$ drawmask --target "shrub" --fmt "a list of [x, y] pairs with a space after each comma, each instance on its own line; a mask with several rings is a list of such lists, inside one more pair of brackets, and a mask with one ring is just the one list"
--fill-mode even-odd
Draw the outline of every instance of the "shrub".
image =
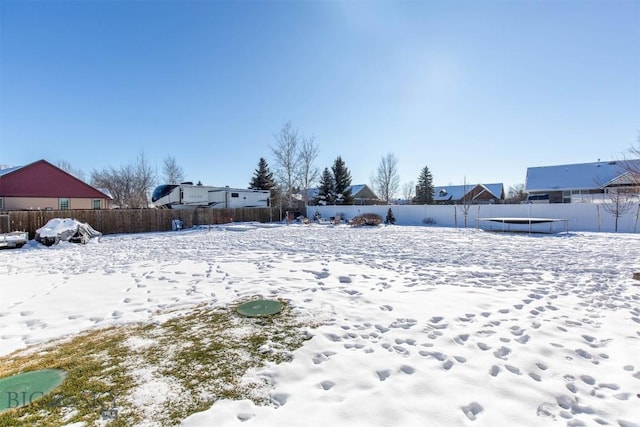
[[352, 226], [376, 226], [382, 224], [382, 218], [380, 215], [373, 213], [364, 213], [352, 219], [350, 222]]
[[430, 225], [434, 225], [436, 224], [436, 220], [430, 217], [427, 217], [422, 220], [423, 224]]

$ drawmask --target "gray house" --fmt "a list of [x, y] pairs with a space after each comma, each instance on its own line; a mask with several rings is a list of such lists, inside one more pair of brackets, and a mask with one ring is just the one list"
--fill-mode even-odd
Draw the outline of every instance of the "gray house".
[[528, 201], [535, 203], [570, 203], [599, 201], [608, 193], [613, 191], [638, 192], [638, 178], [633, 171], [640, 171], [640, 159], [632, 160], [586, 163], [550, 166], [534, 167], [528, 167], [525, 187], [525, 191], [528, 195]]
[[473, 184], [461, 185], [439, 186], [434, 187], [434, 202], [437, 204], [486, 204], [501, 203], [505, 200], [504, 187], [503, 183], [495, 183], [491, 184]]

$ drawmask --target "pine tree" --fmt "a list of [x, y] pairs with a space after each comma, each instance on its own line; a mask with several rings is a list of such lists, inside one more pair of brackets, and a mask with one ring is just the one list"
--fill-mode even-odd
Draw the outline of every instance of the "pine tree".
[[427, 165], [422, 170], [420, 174], [416, 188], [416, 195], [415, 199], [417, 204], [433, 204], [434, 201], [433, 196], [434, 193], [433, 178], [431, 173]]
[[325, 168], [321, 176], [320, 181], [319, 191], [318, 195], [315, 200], [316, 204], [333, 204], [335, 197], [335, 189], [334, 180], [332, 175], [328, 168]]
[[387, 213], [385, 223], [388, 224], [395, 224], [395, 222], [396, 220], [391, 208], [389, 208]]
[[338, 155], [332, 167], [333, 176], [335, 188], [336, 204], [353, 204], [353, 197], [351, 193], [351, 175], [343, 160]]
[[273, 175], [270, 171], [267, 162], [264, 158], [260, 158], [259, 162], [258, 167], [255, 171], [254, 175], [250, 182], [249, 189], [265, 190], [271, 190], [275, 188], [275, 184], [273, 179]]

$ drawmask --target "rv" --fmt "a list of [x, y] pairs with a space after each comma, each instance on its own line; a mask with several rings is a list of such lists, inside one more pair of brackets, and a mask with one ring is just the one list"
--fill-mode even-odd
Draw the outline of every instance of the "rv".
[[152, 195], [152, 201], [155, 206], [161, 208], [171, 208], [175, 209], [196, 208], [243, 208], [270, 207], [270, 190], [237, 189], [226, 187], [217, 187], [198, 185], [194, 185], [190, 181], [176, 185], [171, 184], [158, 186], [154, 191]]

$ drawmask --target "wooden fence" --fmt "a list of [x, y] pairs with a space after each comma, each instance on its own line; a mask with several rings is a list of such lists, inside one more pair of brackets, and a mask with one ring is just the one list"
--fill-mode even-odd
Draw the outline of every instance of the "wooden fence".
[[0, 233], [12, 231], [28, 231], [30, 240], [35, 237], [35, 231], [53, 218], [72, 218], [81, 222], [85, 222], [104, 234], [167, 231], [172, 229], [172, 219], [180, 219], [186, 229], [196, 225], [222, 224], [234, 221], [252, 221], [267, 222], [278, 219], [278, 210], [266, 208], [243, 208], [241, 209], [195, 209], [191, 210], [155, 209], [122, 209], [100, 210], [48, 210], [26, 211], [1, 211], [0, 215], [9, 215], [9, 221], [4, 217], [0, 218]]

